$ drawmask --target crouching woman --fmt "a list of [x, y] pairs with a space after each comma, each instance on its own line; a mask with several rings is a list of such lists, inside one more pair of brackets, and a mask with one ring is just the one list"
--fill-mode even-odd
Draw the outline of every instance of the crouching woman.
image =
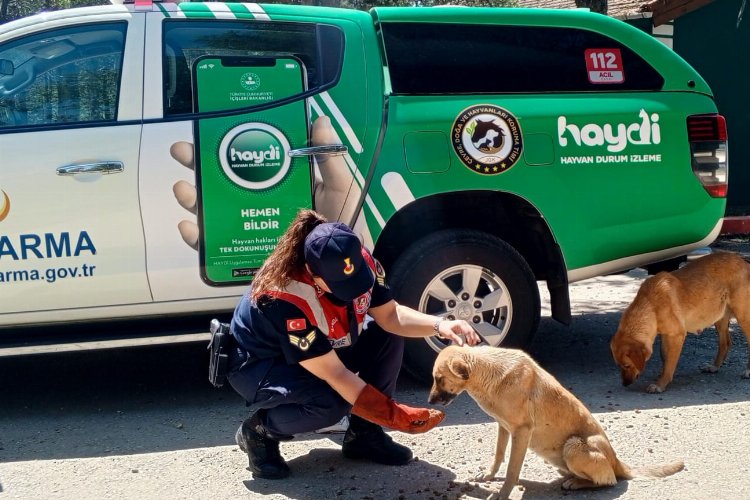
[[279, 443], [299, 434], [330, 426], [351, 412], [350, 424], [344, 436], [342, 451], [346, 458], [367, 459], [381, 464], [404, 465], [412, 459], [412, 450], [393, 441], [381, 426], [410, 433], [426, 432], [440, 423], [445, 415], [436, 410], [410, 407], [392, 400], [403, 355], [404, 337], [424, 337], [435, 335], [458, 344], [476, 345], [481, 340], [470, 325], [462, 320], [448, 320], [425, 314], [394, 302], [386, 283], [383, 269], [348, 226], [342, 223], [330, 223], [313, 210], [301, 210], [254, 279], [253, 284], [238, 304], [231, 323], [231, 332], [238, 345], [232, 356], [228, 379], [231, 385], [248, 403], [251, 413], [236, 432], [236, 442], [249, 458], [249, 465], [254, 477], [277, 479], [288, 476], [289, 468], [280, 452]]

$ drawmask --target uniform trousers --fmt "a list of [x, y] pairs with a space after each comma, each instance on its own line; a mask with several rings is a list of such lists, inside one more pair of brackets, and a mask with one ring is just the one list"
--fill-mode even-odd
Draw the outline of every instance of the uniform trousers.
[[[260, 360], [246, 359], [234, 362], [228, 377], [231, 386], [247, 401], [251, 413], [263, 411], [263, 425], [270, 433], [280, 436], [288, 436], [312, 431], [332, 425], [337, 422], [351, 410], [352, 405], [345, 400], [324, 381], [315, 376], [298, 364], [288, 365], [284, 358], [280, 356], [272, 359]], [[336, 353], [347, 368], [388, 396], [392, 398], [402, 362], [404, 346], [403, 337], [388, 333], [369, 318], [354, 345], [336, 349]]]

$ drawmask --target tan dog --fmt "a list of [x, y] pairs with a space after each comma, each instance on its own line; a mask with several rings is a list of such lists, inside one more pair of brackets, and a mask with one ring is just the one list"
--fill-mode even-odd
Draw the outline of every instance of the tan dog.
[[518, 481], [526, 450], [530, 448], [566, 476], [561, 488], [568, 490], [616, 485], [617, 479], [630, 479], [637, 476], [663, 477], [681, 471], [684, 465], [680, 462], [634, 470], [619, 461], [602, 428], [582, 402], [573, 395], [523, 351], [485, 346], [479, 347], [448, 346], [438, 355], [433, 368], [433, 384], [429, 397], [429, 403], [449, 404], [460, 392], [466, 391], [484, 411], [498, 422], [498, 435], [494, 460], [488, 474], [476, 479], [488, 481], [494, 477], [503, 461], [509, 438], [511, 439], [511, 449], [505, 481], [500, 491], [492, 494], [491, 499], [508, 497]]
[[[625, 311], [610, 345], [615, 362], [620, 367], [623, 385], [628, 386], [637, 379], [651, 356], [656, 336], [661, 333], [661, 354], [663, 361], [662, 371], [656, 382], [649, 385], [645, 391], [651, 393], [662, 393], [672, 380], [687, 333], [700, 333], [702, 329], [714, 325], [718, 333], [718, 350], [713, 364], [704, 367], [703, 372], [715, 373], [724, 362], [730, 346], [729, 323], [734, 315], [750, 343], [750, 265], [740, 255], [729, 252], [717, 252], [690, 262], [672, 273], [661, 272], [645, 280], [633, 301]], [[750, 378], [750, 359], [742, 378]]]

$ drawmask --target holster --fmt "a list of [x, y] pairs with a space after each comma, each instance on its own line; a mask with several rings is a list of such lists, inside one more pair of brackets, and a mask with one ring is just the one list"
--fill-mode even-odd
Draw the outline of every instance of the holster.
[[211, 338], [208, 347], [210, 353], [209, 362], [209, 372], [208, 377], [209, 381], [213, 386], [218, 388], [223, 386], [226, 381], [229, 365], [229, 353], [234, 344], [234, 339], [230, 331], [230, 325], [226, 323], [222, 323], [216, 319], [212, 319], [210, 323], [210, 330]]

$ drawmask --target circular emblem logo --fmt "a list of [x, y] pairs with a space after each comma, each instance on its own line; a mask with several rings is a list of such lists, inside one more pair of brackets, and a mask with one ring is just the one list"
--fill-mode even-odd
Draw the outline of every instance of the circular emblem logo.
[[4, 220], [7, 216], [10, 210], [10, 200], [8, 196], [4, 191], [0, 190], [0, 221]]
[[219, 156], [222, 169], [232, 182], [244, 188], [255, 190], [267, 189], [279, 183], [289, 171], [291, 160], [287, 153], [290, 148], [289, 141], [280, 130], [270, 125], [262, 123], [250, 123], [238, 126], [229, 131], [222, 140], [219, 149]]
[[260, 79], [258, 75], [249, 71], [248, 73], [244, 73], [241, 77], [240, 83], [243, 88], [250, 91], [258, 89], [260, 85]]
[[473, 171], [485, 175], [492, 175], [504, 172], [511, 168], [519, 159], [523, 148], [521, 129], [516, 118], [506, 110], [497, 106], [489, 104], [471, 106], [463, 110], [454, 122], [451, 133], [451, 140], [454, 150], [464, 165]]

